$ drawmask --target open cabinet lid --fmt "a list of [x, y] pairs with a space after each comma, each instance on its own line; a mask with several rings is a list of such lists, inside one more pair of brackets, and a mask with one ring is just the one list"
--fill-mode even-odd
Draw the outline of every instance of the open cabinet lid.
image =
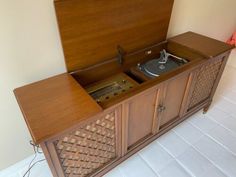
[[167, 33], [174, 0], [57, 0], [55, 2], [55, 6], [60, 33], [65, 56], [65, 60], [68, 72], [71, 72], [89, 67], [115, 57], [117, 56], [117, 45], [121, 46], [127, 53], [135, 51], [143, 48], [166, 40]]

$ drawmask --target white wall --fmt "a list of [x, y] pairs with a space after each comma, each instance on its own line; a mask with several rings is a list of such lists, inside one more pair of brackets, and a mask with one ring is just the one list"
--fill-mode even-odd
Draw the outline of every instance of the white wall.
[[[169, 37], [182, 33], [186, 31], [193, 31], [222, 41], [226, 41], [232, 34], [236, 29], [236, 0], [175, 0], [173, 11], [168, 34]], [[234, 50], [230, 56], [228, 64], [232, 65], [232, 66], [236, 67], [236, 50]]]
[[[0, 0], [0, 170], [32, 154], [32, 150], [28, 143], [30, 137], [22, 116], [15, 99], [12, 90], [17, 87], [64, 72], [65, 69], [62, 50], [57, 29], [53, 4], [53, 0], [41, 0], [37, 1], [31, 0]], [[236, 0], [175, 0], [173, 12], [169, 32], [169, 37], [190, 30], [197, 32], [225, 41], [236, 28], [236, 15], [235, 10], [236, 4]], [[233, 59], [231, 63], [236, 65]]]
[[0, 170], [28, 156], [33, 153], [32, 149], [29, 144], [30, 136], [27, 128], [12, 91], [15, 88], [26, 84], [32, 82], [64, 72], [65, 70], [62, 51], [57, 30], [52, 0], [0, 0]]

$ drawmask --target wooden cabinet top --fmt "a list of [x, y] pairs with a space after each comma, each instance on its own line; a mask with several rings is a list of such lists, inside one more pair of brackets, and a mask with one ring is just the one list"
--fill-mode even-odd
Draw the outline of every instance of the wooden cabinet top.
[[24, 116], [25, 120], [30, 131], [32, 137], [35, 143], [39, 143], [43, 140], [56, 134], [72, 126], [79, 121], [94, 115], [102, 110], [99, 106], [86, 92], [69, 74], [65, 73], [54, 77], [31, 84], [14, 90], [16, 97]]
[[170, 39], [168, 40], [171, 42], [175, 42], [184, 46], [209, 58], [214, 57], [225, 52], [230, 50], [234, 48], [234, 46], [226, 44], [226, 43], [210, 38], [193, 32], [188, 32], [177, 36]]

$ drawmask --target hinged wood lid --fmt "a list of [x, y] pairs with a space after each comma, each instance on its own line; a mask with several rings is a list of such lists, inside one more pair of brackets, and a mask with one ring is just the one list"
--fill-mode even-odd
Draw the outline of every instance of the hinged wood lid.
[[63, 46], [66, 64], [68, 72], [70, 72], [86, 68], [117, 56], [117, 46], [119, 45], [127, 52], [131, 52], [166, 40], [167, 33], [174, 0], [57, 0], [55, 3], [56, 12]]

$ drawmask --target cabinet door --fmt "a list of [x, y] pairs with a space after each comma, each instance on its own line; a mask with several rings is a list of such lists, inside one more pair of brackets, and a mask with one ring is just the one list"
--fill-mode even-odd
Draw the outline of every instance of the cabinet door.
[[163, 100], [162, 98], [161, 104], [160, 104], [158, 109], [160, 113], [160, 128], [162, 128], [173, 120], [179, 118], [181, 108], [183, 99], [185, 94], [186, 87], [189, 79], [189, 74], [184, 74], [186, 75], [181, 75], [181, 76], [175, 79], [171, 80], [165, 84], [162, 90]]
[[155, 124], [156, 118], [156, 103], [158, 96], [158, 90], [151, 90], [153, 91], [148, 91], [145, 93], [136, 97], [125, 104], [125, 114], [124, 118], [127, 119], [127, 135], [126, 139], [127, 143], [126, 148], [128, 147], [128, 148], [137, 143], [142, 141], [143, 140], [147, 137], [153, 134], [154, 127], [156, 123]]

